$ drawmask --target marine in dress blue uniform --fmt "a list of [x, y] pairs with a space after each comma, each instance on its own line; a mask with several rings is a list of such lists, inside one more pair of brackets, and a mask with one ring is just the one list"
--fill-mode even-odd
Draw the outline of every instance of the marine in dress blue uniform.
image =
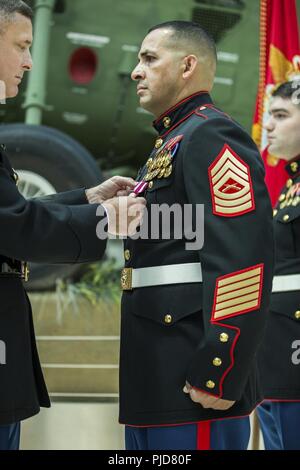
[[[26, 201], [19, 192], [16, 185], [16, 176], [2, 147], [0, 153], [0, 186], [1, 190], [0, 211], [1, 228], [0, 237], [0, 286], [1, 296], [0, 319], [0, 339], [5, 348], [5, 361], [0, 364], [0, 449], [14, 449], [18, 448], [20, 430], [19, 421], [39, 413], [40, 406], [49, 407], [50, 403], [37, 352], [30, 303], [22, 282], [28, 275], [26, 263], [19, 261], [24, 259], [36, 262], [67, 263], [88, 262], [100, 259], [104, 253], [106, 242], [97, 238], [96, 231], [97, 224], [101, 219], [96, 214], [97, 204], [88, 205], [84, 189], [75, 190], [52, 197], [52, 202], [34, 201]], [[62, 206], [63, 201], [67, 204]]]
[[[208, 93], [200, 89], [162, 112], [153, 124], [158, 134], [151, 153], [138, 175], [137, 193], [144, 194], [147, 201], [148, 217], [144, 222], [151, 227], [151, 207], [155, 204], [179, 205], [183, 209], [189, 203], [193, 209], [193, 227], [195, 227], [195, 209], [198, 204], [204, 204], [204, 244], [201, 249], [186, 250], [186, 237], [176, 238], [174, 221], [169, 239], [162, 238], [163, 222], [159, 227], [159, 239], [126, 239], [125, 244], [125, 266], [121, 280], [123, 289], [122, 304], [120, 370], [120, 422], [126, 425], [126, 449], [246, 449], [249, 437], [249, 419], [238, 419], [248, 415], [263, 398], [258, 379], [256, 357], [258, 346], [262, 338], [267, 316], [272, 281], [273, 247], [272, 212], [265, 184], [263, 163], [257, 148], [245, 130], [214, 105]], [[167, 58], [170, 36], [177, 27], [187, 29], [181, 22], [171, 25], [154, 28], [143, 43], [140, 53], [140, 62], [133, 74], [133, 78], [139, 81], [141, 104], [154, 101], [153, 82], [158, 76], [165, 52]], [[192, 401], [191, 395], [183, 392], [184, 384], [215, 402], [208, 407]], [[232, 405], [217, 409], [218, 403]]]
[[270, 151], [276, 155], [281, 155], [288, 159], [286, 169], [289, 177], [280, 195], [274, 210], [275, 256], [275, 273], [270, 308], [270, 315], [265, 336], [259, 357], [260, 370], [266, 401], [258, 408], [258, 412], [266, 449], [273, 450], [283, 450], [300, 449], [300, 441], [298, 433], [300, 418], [300, 139], [299, 135], [300, 117], [300, 107], [299, 103], [294, 104], [291, 97], [300, 90], [299, 83], [288, 82], [282, 85], [274, 92], [270, 108], [271, 116], [266, 125], [270, 146]]

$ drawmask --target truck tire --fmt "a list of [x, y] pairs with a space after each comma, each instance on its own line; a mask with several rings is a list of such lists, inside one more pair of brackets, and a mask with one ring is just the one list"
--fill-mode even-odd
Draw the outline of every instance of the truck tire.
[[[90, 153], [81, 145], [71, 137], [55, 129], [44, 126], [40, 126], [21, 124], [10, 124], [0, 126], [0, 143], [5, 144], [12, 166], [20, 177], [20, 190], [25, 197], [36, 197], [81, 187], [93, 187], [103, 180], [100, 170]], [[40, 291], [54, 289], [57, 279], [75, 278], [82, 269], [82, 265], [50, 265], [30, 263], [30, 279], [26, 286], [30, 290]]]

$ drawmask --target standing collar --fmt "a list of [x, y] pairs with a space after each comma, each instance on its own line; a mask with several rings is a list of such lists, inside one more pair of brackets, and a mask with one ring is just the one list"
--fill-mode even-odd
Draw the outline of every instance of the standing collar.
[[300, 173], [300, 155], [299, 155], [291, 161], [289, 161], [285, 168], [290, 177], [293, 178], [297, 177]]
[[190, 114], [197, 108], [202, 105], [212, 104], [211, 98], [207, 91], [200, 91], [196, 93], [187, 97], [163, 113], [160, 117], [156, 119], [153, 123], [154, 128], [158, 131], [159, 135], [161, 135], [168, 131], [186, 117]]

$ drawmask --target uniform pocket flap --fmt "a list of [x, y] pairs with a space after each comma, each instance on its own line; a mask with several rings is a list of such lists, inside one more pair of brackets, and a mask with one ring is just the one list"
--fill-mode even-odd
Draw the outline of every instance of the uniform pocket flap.
[[291, 319], [300, 323], [300, 289], [299, 291], [281, 292], [272, 294], [271, 299], [270, 308], [271, 312], [277, 313], [285, 316]]
[[141, 317], [157, 322], [169, 327], [183, 318], [200, 311], [202, 308], [202, 283], [193, 283], [195, 284], [167, 285], [135, 289], [132, 294], [133, 295], [131, 304], [135, 315]]

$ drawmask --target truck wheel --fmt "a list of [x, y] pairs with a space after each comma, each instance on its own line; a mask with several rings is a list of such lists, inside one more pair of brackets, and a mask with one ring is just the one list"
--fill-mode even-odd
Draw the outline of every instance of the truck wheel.
[[[43, 196], [76, 188], [94, 186], [103, 180], [101, 172], [91, 154], [79, 143], [67, 135], [55, 129], [44, 126], [36, 126], [21, 124], [0, 125], [0, 142], [6, 146], [9, 158], [13, 167], [20, 177], [19, 188], [24, 197], [29, 198]], [[31, 263], [30, 268], [30, 279], [26, 286], [30, 290], [47, 290], [55, 288], [56, 278], [64, 279], [77, 276], [82, 269], [82, 265], [50, 265]]]

